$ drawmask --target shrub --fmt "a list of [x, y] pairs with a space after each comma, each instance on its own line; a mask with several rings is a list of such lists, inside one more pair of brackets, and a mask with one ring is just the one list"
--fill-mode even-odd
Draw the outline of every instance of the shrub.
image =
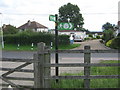
[[89, 37], [93, 38], [93, 35], [91, 34], [89, 34]]
[[70, 44], [69, 36], [67, 35], [59, 35], [59, 43], [58, 41], [59, 45], [66, 45]]
[[113, 39], [111, 44], [110, 47], [116, 49], [120, 49], [120, 37], [117, 37]]
[[108, 41], [106, 44], [106, 46], [107, 46], [114, 49], [120, 49], [120, 37], [117, 37], [113, 39]]
[[107, 42], [112, 39], [114, 38], [113, 30], [109, 29], [111, 30], [105, 30], [103, 31], [103, 35], [102, 39], [106, 42]]
[[[5, 35], [4, 38], [5, 43], [10, 44], [17, 44], [26, 45], [30, 45], [32, 43], [36, 44], [35, 45], [40, 42], [43, 42], [47, 44], [45, 45], [50, 45], [51, 41], [52, 42], [54, 43], [55, 41], [54, 37], [55, 35], [47, 33], [43, 33], [39, 32], [40, 33], [33, 33], [24, 32], [20, 33], [11, 35]], [[61, 44], [64, 45], [62, 44], [67, 44], [68, 46], [69, 42], [69, 36], [65, 35], [59, 35], [59, 40], [58, 40], [60, 45]]]
[[98, 35], [95, 37], [98, 39], [100, 39], [100, 36]]
[[93, 38], [89, 37], [87, 37], [83, 40], [91, 40]]
[[113, 40], [109, 40], [106, 44], [107, 47], [110, 47]]

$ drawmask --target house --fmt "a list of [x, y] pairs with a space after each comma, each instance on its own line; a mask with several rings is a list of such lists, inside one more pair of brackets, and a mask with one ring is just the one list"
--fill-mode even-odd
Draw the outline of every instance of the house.
[[97, 36], [103, 37], [101, 36], [103, 36], [103, 32], [89, 32], [86, 34], [92, 34], [95, 39], [96, 37]]
[[48, 28], [45, 26], [35, 21], [32, 21], [28, 20], [28, 22], [17, 28], [20, 29], [22, 31], [29, 30], [29, 29], [34, 31], [37, 32], [45, 32], [43, 31], [48, 32]]

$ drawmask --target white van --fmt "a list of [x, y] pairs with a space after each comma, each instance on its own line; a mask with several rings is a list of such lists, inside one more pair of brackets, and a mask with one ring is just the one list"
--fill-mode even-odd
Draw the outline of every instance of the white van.
[[74, 37], [74, 41], [77, 42], [77, 41], [80, 42], [78, 41], [82, 42], [84, 39], [79, 35], [75, 35]]

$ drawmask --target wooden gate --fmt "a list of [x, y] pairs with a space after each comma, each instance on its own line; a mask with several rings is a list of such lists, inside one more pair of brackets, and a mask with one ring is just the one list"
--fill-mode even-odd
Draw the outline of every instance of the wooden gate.
[[[91, 53], [118, 53], [118, 51], [116, 50], [92, 50], [91, 51], [90, 46], [86, 46], [85, 45], [84, 50], [58, 50], [58, 53], [84, 53], [84, 63], [67, 63], [53, 64], [49, 63], [51, 62], [50, 57], [50, 53], [55, 53], [55, 51], [51, 51], [46, 47], [44, 43], [39, 43], [38, 46], [38, 50], [36, 54], [34, 54], [33, 59], [14, 59], [2, 58], [1, 61], [4, 62], [19, 62], [17, 63], [25, 62], [20, 65], [14, 68], [7, 68], [9, 67], [4, 68], [0, 68], [3, 71], [8, 71], [4, 73], [0, 76], [0, 77], [3, 81], [7, 83], [8, 84], [3, 84], [3, 83], [0, 85], [6, 86], [11, 85], [12, 87], [23, 88], [23, 87], [30, 88], [50, 88], [51, 86], [51, 80], [54, 79], [84, 79], [84, 88], [90, 88], [90, 79], [105, 78], [119, 78], [119, 75], [104, 75], [94, 76], [90, 75], [90, 67], [93, 66], [119, 66], [119, 64], [117, 63], [112, 64], [108, 63], [110, 64], [91, 63]], [[51, 76], [51, 67], [84, 67], [84, 76]], [[19, 77], [22, 75], [20, 74], [16, 77], [12, 76], [8, 76], [11, 74], [16, 72], [27, 73], [32, 73], [34, 77]], [[24, 84], [25, 85], [21, 85], [17, 84], [9, 80], [20, 80], [17, 82], [22, 81], [32, 81], [33, 83], [32, 85], [28, 85], [28, 86]], [[24, 69], [24, 67], [29, 66], [27, 65], [32, 65], [33, 69]]]
[[[38, 43], [38, 49], [37, 53], [34, 54], [33, 59], [23, 59], [7, 58], [1, 58], [0, 61], [2, 65], [2, 67], [0, 67], [0, 69], [2, 72], [1, 77], [0, 75], [0, 80], [1, 78], [3, 82], [0, 85], [4, 87], [8, 87], [10, 84], [12, 87], [19, 88], [33, 88], [36, 87], [34, 88], [38, 87], [36, 85], [40, 83], [38, 82], [41, 82], [39, 78], [43, 77], [42, 74], [43, 73], [42, 69], [43, 71], [42, 66], [44, 66], [40, 63], [44, 63], [42, 62], [48, 59], [51, 59], [50, 58], [50, 53], [47, 51], [49, 51], [47, 47], [46, 47], [44, 43]], [[25, 82], [28, 82], [28, 85], [26, 85], [27, 83]], [[7, 65], [3, 64], [6, 63], [7, 63]], [[15, 66], [12, 68], [10, 67]], [[40, 76], [37, 75], [40, 74]], [[27, 66], [27, 70], [26, 68]], [[48, 60], [49, 61], [51, 60]], [[39, 71], [40, 70], [42, 71]], [[11, 75], [12, 74], [14, 75]]]

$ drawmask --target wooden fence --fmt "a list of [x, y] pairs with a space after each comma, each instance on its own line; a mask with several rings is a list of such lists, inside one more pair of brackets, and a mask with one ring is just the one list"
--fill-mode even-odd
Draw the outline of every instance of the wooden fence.
[[[84, 53], [84, 63], [65, 63], [51, 64], [50, 61], [51, 61], [50, 56], [51, 58], [50, 54], [55, 52], [56, 51], [52, 51], [47, 48], [44, 43], [39, 43], [38, 46], [38, 50], [36, 54], [34, 54], [34, 59], [27, 60], [19, 59], [4, 59], [3, 57], [2, 61], [6, 61], [19, 62], [26, 62], [26, 63], [13, 69], [7, 68], [1, 68], [1, 70], [9, 70], [8, 72], [3, 74], [0, 78], [4, 81], [10, 84], [15, 87], [22, 87], [24, 86], [17, 85], [9, 81], [8, 79], [21, 80], [27, 80], [34, 81], [34, 88], [50, 88], [51, 86], [51, 80], [54, 79], [84, 79], [84, 88], [90, 88], [90, 79], [94, 79], [107, 78], [120, 78], [119, 75], [100, 75], [94, 76], [96, 75], [90, 75], [90, 67], [93, 66], [101, 67], [103, 66], [107, 67], [108, 66], [114, 66], [118, 67], [119, 65], [119, 63], [112, 63], [114, 64], [106, 63], [91, 63], [91, 53], [119, 53], [119, 51], [117, 50], [92, 50], [91, 51], [90, 46], [86, 46], [85, 45], [84, 50], [58, 50], [57, 53]], [[51, 67], [80, 67], [84, 67], [84, 76], [51, 76]], [[12, 77], [8, 77], [9, 74], [15, 72], [15, 71], [22, 72], [27, 72], [34, 73], [34, 78], [24, 78], [16, 77], [18, 78]], [[33, 70], [21, 69], [24, 67], [30, 64], [32, 63], [34, 64], [34, 68]]]
[[[33, 86], [19, 85], [15, 83], [12, 81], [10, 80], [17, 80], [18, 82], [21, 81], [34, 81], [34, 78], [30, 78], [20, 77], [23, 73], [34, 73], [34, 70], [28, 69], [21, 69], [33, 63], [34, 62], [33, 59], [22, 59], [8, 58], [2, 58], [1, 61], [2, 59], [2, 63], [8, 62], [11, 63], [25, 63], [14, 68], [6, 67], [2, 66], [1, 68], [0, 66], [0, 70], [4, 71], [6, 73], [2, 73], [2, 76], [1, 74], [0, 79], [3, 79], [1, 80], [7, 83], [0, 83], [0, 86], [4, 87], [8, 87], [10, 85], [13, 87], [20, 88], [24, 88], [22, 87], [26, 88], [24, 87], [29, 88], [27, 87], [32, 88]], [[15, 76], [16, 77], [10, 76], [9, 75], [15, 72], [19, 72], [20, 73], [17, 77]]]

